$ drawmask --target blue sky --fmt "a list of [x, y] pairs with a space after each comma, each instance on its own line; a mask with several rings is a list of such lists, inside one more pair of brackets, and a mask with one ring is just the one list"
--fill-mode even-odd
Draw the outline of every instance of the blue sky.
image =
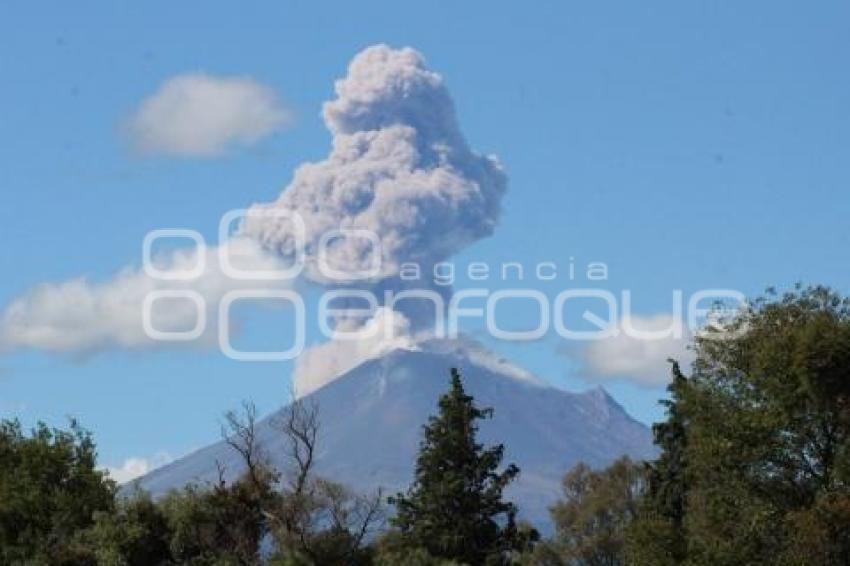
[[[324, 158], [331, 140], [319, 113], [354, 54], [375, 43], [414, 47], [443, 78], [455, 102], [460, 126], [472, 148], [499, 156], [510, 178], [496, 234], [460, 252], [456, 262], [576, 262], [605, 261], [611, 274], [604, 288], [633, 292], [636, 313], [646, 316], [669, 312], [672, 289], [733, 288], [753, 296], [769, 285], [788, 286], [797, 281], [826, 283], [848, 293], [850, 98], [848, 4], [824, 1], [814, 6], [775, 1], [740, 3], [647, 2], [434, 3], [362, 2], [258, 2], [237, 10], [223, 3], [65, 4], [8, 3], [0, 20], [0, 144], [0, 217], [5, 243], [0, 250], [0, 306], [10, 303], [37, 285], [85, 276], [98, 282], [141, 260], [141, 241], [149, 230], [166, 227], [193, 227], [214, 244], [222, 212], [276, 199], [299, 163]], [[219, 415], [248, 397], [266, 412], [286, 400], [291, 363], [237, 363], [212, 350], [126, 351], [111, 349], [91, 356], [20, 350], [0, 354], [0, 415], [58, 423], [73, 414], [95, 432], [105, 464], [165, 452], [176, 456], [216, 438]], [[293, 122], [275, 134], [215, 157], [141, 155], [132, 148], [126, 125], [140, 104], [172, 77], [194, 73], [250, 79], [276, 92]], [[600, 381], [586, 377], [552, 337], [529, 344], [486, 343], [559, 386], [578, 390]], [[648, 423], [660, 415], [655, 402], [664, 390], [623, 378], [602, 382], [634, 416]], [[276, 323], [259, 314], [245, 340], [263, 340]], [[545, 291], [587, 282], [540, 284]]]

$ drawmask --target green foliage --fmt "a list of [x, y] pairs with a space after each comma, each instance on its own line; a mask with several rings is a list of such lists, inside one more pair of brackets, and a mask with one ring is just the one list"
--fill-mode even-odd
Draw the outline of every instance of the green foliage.
[[550, 509], [557, 533], [549, 550], [566, 564], [594, 566], [624, 564], [624, 552], [626, 531], [637, 512], [645, 486], [645, 471], [643, 466], [623, 457], [604, 470], [594, 471], [581, 462], [567, 473], [562, 482], [564, 498]]
[[27, 436], [18, 421], [1, 421], [0, 426], [0, 563], [58, 564], [79, 562], [76, 538], [79, 531], [93, 525], [95, 512], [109, 512], [113, 504], [114, 486], [96, 466], [95, 446], [89, 434], [72, 421], [69, 430], [52, 429], [41, 423]]
[[291, 442], [296, 471], [284, 481], [268, 463], [256, 438], [254, 407], [246, 403], [244, 416], [228, 412], [225, 440], [241, 457], [245, 472], [235, 481], [202, 486], [192, 484], [154, 501], [140, 491], [127, 498], [116, 498], [115, 484], [96, 468], [95, 447], [90, 435], [73, 423], [67, 432], [40, 425], [27, 437], [16, 420], [0, 422], [0, 564], [92, 566], [211, 565], [254, 565], [263, 562], [260, 552], [264, 544], [273, 564], [294, 566], [323, 565], [358, 566], [372, 563], [372, 551], [364, 541], [382, 518], [381, 493], [369, 498], [354, 493], [344, 486], [315, 476], [311, 470], [318, 428], [317, 410], [295, 403], [281, 432]]
[[425, 548], [411, 546], [408, 540], [403, 537], [399, 531], [391, 530], [382, 535], [375, 544], [375, 558], [373, 564], [377, 566], [395, 566], [401, 564], [408, 566], [463, 566], [459, 562], [443, 558], [437, 558], [431, 555]]
[[685, 552], [683, 546], [685, 542], [681, 528], [677, 528], [670, 519], [648, 510], [652, 508], [652, 500], [644, 501], [638, 515], [627, 529], [625, 555], [627, 564], [634, 566], [672, 566], [683, 563], [685, 556]]
[[675, 369], [666, 422], [655, 428], [656, 443], [663, 449], [660, 458], [651, 466], [649, 495], [640, 517], [630, 530], [630, 553], [638, 564], [684, 563], [689, 564], [848, 564], [850, 543], [850, 366], [850, 302], [824, 287], [799, 288], [780, 297], [772, 293], [758, 300], [720, 331], [709, 332], [696, 339], [697, 358], [689, 379]]
[[845, 493], [831, 493], [822, 496], [810, 507], [792, 513], [789, 519], [792, 535], [787, 554], [789, 564], [804, 564], [814, 566], [825, 566], [835, 564], [850, 564], [850, 537], [846, 531], [850, 523], [850, 496]]
[[146, 494], [138, 492], [128, 499], [118, 499], [114, 513], [98, 512], [95, 517], [95, 524], [80, 536], [85, 547], [98, 564], [108, 564], [114, 566], [152, 566], [172, 563], [172, 556], [170, 547], [171, 529], [163, 509], [152, 501]]
[[485, 449], [476, 439], [478, 420], [490, 417], [493, 410], [476, 408], [471, 396], [465, 394], [459, 373], [452, 369], [450, 390], [440, 398], [438, 415], [432, 416], [425, 428], [415, 471], [415, 481], [409, 492], [390, 499], [398, 511], [392, 522], [399, 529], [405, 547], [411, 552], [423, 549], [432, 557], [453, 560], [470, 565], [507, 563], [513, 553], [524, 550], [536, 536], [535, 532], [521, 532], [515, 521], [516, 506], [502, 500], [502, 491], [520, 472], [512, 463], [502, 471], [498, 471], [505, 447], [498, 445]]
[[263, 506], [273, 498], [271, 476], [264, 474], [262, 483], [256, 483], [246, 475], [230, 485], [220, 484], [210, 489], [201, 489], [196, 486], [189, 486], [180, 491], [169, 494], [161, 503], [170, 531], [170, 548], [176, 562], [199, 564], [255, 564], [259, 562], [259, 544], [268, 531]]
[[682, 372], [678, 363], [671, 360], [671, 382], [667, 388], [670, 398], [660, 401], [666, 408], [667, 420], [653, 425], [653, 435], [655, 443], [661, 450], [659, 457], [647, 465], [647, 495], [641, 503], [637, 516], [628, 530], [627, 540], [629, 563], [655, 565], [681, 563], [686, 555], [686, 540], [684, 530], [684, 523], [687, 507], [688, 479], [687, 475], [688, 419], [689, 382]]
[[377, 524], [383, 523], [380, 493], [371, 498], [355, 494], [345, 486], [319, 477], [305, 483], [302, 492], [285, 490], [281, 492], [276, 505], [268, 513], [272, 516], [271, 531], [276, 550], [271, 563], [290, 565], [311, 564], [348, 565], [372, 564], [372, 549], [366, 545], [364, 539]]
[[531, 549], [521, 554], [518, 558], [517, 563], [523, 566], [568, 566], [568, 559], [566, 553], [562, 545], [558, 544], [556, 541], [547, 539], [539, 542]]

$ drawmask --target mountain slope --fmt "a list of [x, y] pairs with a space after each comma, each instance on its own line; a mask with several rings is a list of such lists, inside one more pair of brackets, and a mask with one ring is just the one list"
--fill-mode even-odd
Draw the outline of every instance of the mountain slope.
[[[545, 528], [549, 522], [547, 507], [558, 497], [561, 476], [579, 460], [602, 467], [623, 454], [642, 459], [654, 453], [648, 428], [632, 419], [601, 387], [581, 394], [567, 392], [515, 374], [496, 363], [482, 363], [480, 357], [465, 355], [462, 350], [426, 351], [396, 350], [378, 359], [367, 361], [307, 397], [319, 404], [321, 427], [317, 459], [317, 473], [361, 490], [383, 487], [390, 493], [407, 487], [411, 479], [422, 426], [435, 411], [438, 397], [448, 388], [448, 368], [460, 367], [466, 389], [481, 407], [494, 407], [494, 418], [481, 424], [481, 438], [487, 444], [498, 442], [506, 444], [506, 462], [514, 462], [522, 469], [521, 477], [507, 494], [517, 502], [524, 517]], [[190, 482], [216, 481], [218, 475], [216, 461], [224, 464], [229, 480], [242, 470], [236, 453], [220, 441], [141, 477], [138, 484], [155, 496]], [[273, 424], [284, 408], [257, 423], [258, 438], [274, 464], [283, 470], [287, 469], [285, 440]]]

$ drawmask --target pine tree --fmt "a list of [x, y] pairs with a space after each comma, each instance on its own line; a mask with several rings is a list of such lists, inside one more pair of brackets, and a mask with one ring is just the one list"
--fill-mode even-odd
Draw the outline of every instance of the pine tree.
[[686, 502], [686, 478], [687, 419], [684, 406], [688, 383], [677, 362], [672, 361], [672, 381], [668, 387], [670, 398], [660, 402], [667, 409], [667, 420], [653, 425], [653, 434], [655, 443], [661, 450], [658, 460], [651, 466], [649, 481], [650, 497], [657, 503], [659, 512], [672, 523], [673, 528], [680, 533], [683, 526]]
[[660, 565], [682, 563], [686, 557], [686, 537], [684, 525], [688, 492], [687, 475], [687, 438], [688, 428], [687, 405], [691, 384], [682, 372], [677, 361], [668, 360], [672, 364], [671, 371], [672, 380], [667, 389], [669, 398], [659, 402], [666, 408], [667, 419], [652, 426], [654, 441], [661, 452], [656, 460], [646, 464], [648, 485], [641, 510], [630, 527], [627, 541], [629, 562], [638, 566], [645, 564]]
[[425, 428], [416, 465], [414, 482], [407, 495], [399, 494], [389, 500], [396, 506], [397, 514], [392, 522], [399, 530], [405, 546], [412, 549], [424, 549], [432, 556], [471, 565], [507, 563], [512, 552], [522, 550], [536, 535], [534, 531], [522, 532], [515, 523], [516, 505], [502, 500], [502, 491], [519, 473], [517, 466], [510, 464], [501, 472], [497, 471], [503, 458], [504, 447], [500, 444], [485, 449], [476, 439], [478, 429], [476, 421], [492, 416], [492, 409], [478, 408], [464, 390], [459, 372], [452, 368], [450, 390], [439, 399], [439, 415], [431, 417]]

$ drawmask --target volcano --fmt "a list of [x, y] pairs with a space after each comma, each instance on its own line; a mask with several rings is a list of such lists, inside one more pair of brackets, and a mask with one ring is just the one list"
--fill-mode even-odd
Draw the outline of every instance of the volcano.
[[[358, 366], [303, 398], [318, 405], [321, 426], [317, 450], [316, 473], [365, 492], [382, 487], [387, 494], [406, 489], [411, 481], [423, 426], [430, 415], [436, 413], [438, 397], [448, 389], [450, 367], [460, 368], [466, 390], [480, 407], [493, 407], [494, 417], [481, 423], [479, 437], [485, 444], [504, 443], [506, 464], [512, 461], [522, 469], [519, 478], [506, 492], [506, 497], [518, 504], [520, 516], [546, 531], [552, 530], [547, 508], [559, 498], [561, 477], [580, 460], [594, 467], [603, 467], [624, 454], [636, 459], [651, 458], [655, 453], [649, 428], [635, 420], [600, 387], [581, 393], [569, 392], [550, 385], [484, 349], [457, 342], [435, 341], [417, 350], [395, 350]], [[233, 480], [243, 469], [241, 461], [233, 449], [221, 440], [151, 472], [134, 482], [155, 497], [190, 483], [216, 482], [220, 476], [217, 462], [224, 466], [226, 480]], [[286, 406], [257, 422], [257, 436], [270, 461], [281, 470], [289, 469], [286, 440], [273, 423], [286, 410]]]

